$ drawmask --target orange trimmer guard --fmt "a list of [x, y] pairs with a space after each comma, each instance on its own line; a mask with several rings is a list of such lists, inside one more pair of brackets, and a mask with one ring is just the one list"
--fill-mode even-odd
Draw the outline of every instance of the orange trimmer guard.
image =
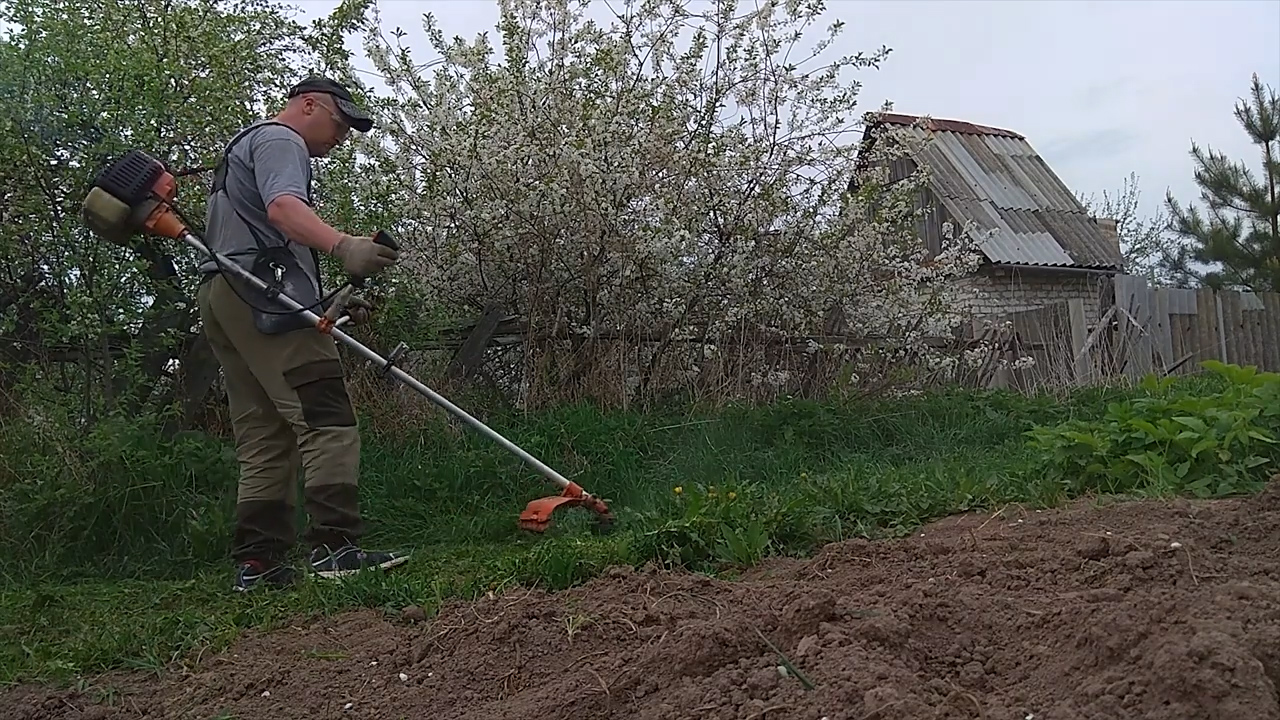
[[554, 511], [562, 507], [586, 507], [597, 514], [598, 528], [602, 531], [608, 531], [612, 526], [614, 518], [605, 502], [587, 493], [577, 484], [570, 482], [561, 495], [541, 498], [529, 502], [519, 518], [519, 525], [522, 529], [532, 532], [545, 532], [551, 524]]

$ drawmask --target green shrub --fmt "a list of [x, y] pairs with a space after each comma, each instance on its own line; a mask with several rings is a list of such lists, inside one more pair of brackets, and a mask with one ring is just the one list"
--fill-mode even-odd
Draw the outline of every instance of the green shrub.
[[1218, 497], [1257, 491], [1275, 471], [1280, 452], [1277, 436], [1280, 424], [1280, 375], [1208, 360], [1201, 365], [1222, 380], [1217, 391], [1200, 394], [1179, 387], [1172, 378], [1158, 379], [1150, 375], [1142, 381], [1143, 396], [1110, 404], [1100, 419], [1068, 421], [1052, 426], [1034, 428], [1028, 432], [1031, 449], [1040, 454], [1039, 471], [1047, 472], [1067, 496], [1085, 492], [1152, 494], [1162, 495], [1188, 493], [1201, 497]]

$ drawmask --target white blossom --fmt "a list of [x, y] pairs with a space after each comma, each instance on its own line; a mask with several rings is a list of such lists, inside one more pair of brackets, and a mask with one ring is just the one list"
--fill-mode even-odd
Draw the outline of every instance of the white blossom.
[[[876, 357], [899, 360], [935, 357], [922, 340], [946, 335], [967, 317], [964, 300], [973, 294], [957, 281], [976, 269], [979, 257], [972, 233], [948, 226], [945, 251], [930, 259], [917, 235], [919, 189], [927, 178], [923, 165], [904, 180], [888, 185], [887, 164], [917, 154], [922, 142], [893, 129], [860, 156], [856, 84], [843, 77], [849, 71], [877, 67], [888, 51], [822, 60], [843, 22], [817, 40], [810, 68], [793, 49], [823, 5], [815, 0], [741, 4], [719, 0], [700, 16], [678, 0], [625, 2], [609, 26], [585, 18], [586, 3], [566, 0], [500, 0], [499, 38], [446, 39], [430, 14], [423, 25], [440, 61], [427, 71], [406, 51], [372, 32], [364, 49], [395, 95], [382, 139], [358, 139], [363, 157], [396, 185], [386, 197], [404, 198], [404, 267], [446, 310], [467, 318], [492, 301], [527, 319], [532, 331], [571, 346], [603, 337], [631, 338], [625, 357], [600, 351], [600, 373], [627, 363], [614, 385], [630, 397], [663, 368], [674, 378], [735, 371], [748, 383], [778, 388], [797, 379], [800, 367], [765, 349], [785, 338], [825, 336], [827, 320], [838, 316], [842, 334], [889, 340]], [[553, 345], [525, 341], [523, 368], [567, 373], [577, 360], [550, 360]], [[794, 346], [796, 362], [824, 353], [846, 363], [856, 350], [812, 339]]]

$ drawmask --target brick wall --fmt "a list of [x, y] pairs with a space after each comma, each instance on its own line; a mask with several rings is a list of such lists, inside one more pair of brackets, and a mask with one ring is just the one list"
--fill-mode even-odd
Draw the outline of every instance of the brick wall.
[[1073, 299], [1083, 299], [1087, 324], [1091, 326], [1099, 319], [1102, 302], [1107, 286], [1105, 276], [1079, 273], [1053, 272], [1049, 270], [1021, 270], [992, 269], [986, 266], [978, 274], [959, 282], [960, 286], [970, 291], [965, 306], [979, 317], [999, 315], [1033, 309]]

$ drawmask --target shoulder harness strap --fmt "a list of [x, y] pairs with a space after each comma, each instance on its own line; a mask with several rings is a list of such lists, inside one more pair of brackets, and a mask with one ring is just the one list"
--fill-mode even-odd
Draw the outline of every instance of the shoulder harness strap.
[[[288, 125], [274, 120], [269, 120], [243, 129], [234, 136], [224, 149], [222, 156], [215, 169], [210, 195], [226, 191], [226, 183], [230, 154], [235, 146], [250, 133], [261, 128], [274, 125], [288, 128], [293, 131]], [[267, 250], [269, 246], [265, 243], [260, 235], [233, 204], [232, 209], [239, 217], [251, 234], [260, 252]], [[308, 176], [307, 203], [313, 206], [314, 179], [309, 169]], [[317, 275], [316, 280], [323, 290], [322, 284], [319, 277], [320, 271], [320, 265], [318, 253], [312, 248], [311, 254]], [[292, 242], [287, 236], [283, 247], [287, 248]]]

